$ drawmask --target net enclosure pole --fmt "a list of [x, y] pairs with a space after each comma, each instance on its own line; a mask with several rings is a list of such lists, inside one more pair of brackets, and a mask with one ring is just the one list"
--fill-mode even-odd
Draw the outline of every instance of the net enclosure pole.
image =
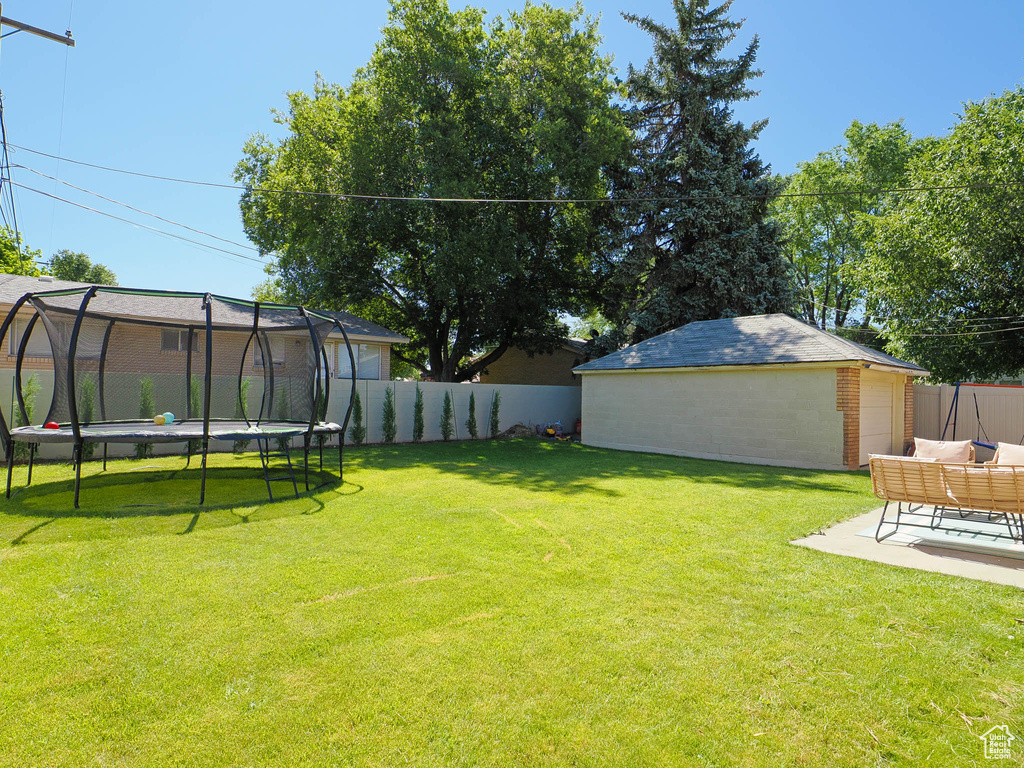
[[321, 368], [322, 346], [318, 344], [318, 338], [311, 319], [305, 308], [300, 306], [299, 313], [305, 319], [311, 342], [313, 355], [316, 363], [314, 380], [311, 385], [312, 405], [311, 413], [307, 431], [304, 437], [304, 473], [305, 491], [309, 491], [308, 465], [309, 461], [309, 452], [314, 426], [319, 418], [321, 386]]
[[[320, 416], [321, 420], [326, 421], [327, 410], [329, 405], [330, 385], [330, 381], [332, 374], [332, 367], [327, 363], [326, 342], [321, 348], [321, 353], [324, 369], [324, 376], [323, 403], [320, 412]], [[324, 441], [322, 437], [318, 439], [319, 459], [319, 469], [322, 473], [323, 467], [323, 445]]]
[[191, 390], [193, 345], [194, 333], [194, 327], [190, 325], [188, 328], [187, 343], [186, 374], [186, 380], [185, 384], [186, 390], [186, 420], [193, 419], [192, 406]]
[[[273, 411], [275, 392], [274, 364], [272, 354], [272, 344], [265, 330], [257, 336], [262, 339], [261, 350], [263, 356], [265, 408], [267, 420], [273, 420]], [[263, 405], [261, 403], [261, 413], [258, 423], [262, 422], [264, 411]]]
[[343, 482], [343, 450], [345, 437], [353, 408], [356, 389], [356, 365], [351, 343], [347, 333], [343, 325], [340, 321], [335, 321], [335, 325], [341, 332], [346, 345], [347, 350], [350, 363], [350, 380], [351, 382], [349, 403], [343, 420], [341, 432], [339, 436], [339, 480]]
[[109, 347], [109, 343], [113, 327], [116, 321], [111, 320], [106, 329], [104, 335], [100, 355], [98, 370], [99, 399], [100, 415], [100, 421], [106, 421], [105, 398], [105, 380], [106, 358]]
[[[111, 320], [108, 325], [104, 334], [100, 355], [98, 370], [99, 403], [100, 411], [100, 421], [106, 421], [105, 402], [105, 375], [106, 357], [109, 347], [109, 342], [113, 327], [116, 321]], [[103, 471], [107, 470], [107, 461], [108, 445], [105, 441], [103, 444]]]
[[209, 441], [210, 414], [211, 406], [212, 376], [212, 308], [213, 300], [211, 294], [206, 294], [204, 299], [206, 318], [205, 391], [203, 421], [204, 419], [202, 449], [203, 447], [200, 505], [205, 502], [205, 490]]
[[[2, 439], [8, 465], [8, 474], [7, 495], [8, 499], [10, 495], [10, 486], [13, 457], [13, 441], [10, 434], [10, 428], [0, 409], [0, 439]], [[30, 299], [32, 294], [26, 294], [16, 301], [0, 326], [0, 344], [4, 343], [9, 330], [21, 308]]]
[[[23, 334], [18, 347], [15, 376], [15, 388], [18, 406], [22, 417], [22, 421], [25, 425], [29, 425], [29, 418], [24, 400], [21, 378], [28, 341], [39, 317], [37, 312], [30, 320]], [[29, 454], [27, 480], [26, 486], [31, 486], [34, 458], [37, 446], [33, 442], [29, 447]]]
[[247, 425], [247, 427], [251, 427], [251, 422], [249, 421], [247, 403], [243, 400], [242, 383], [245, 366], [249, 349], [254, 339], [258, 342], [258, 334], [260, 307], [260, 302], [257, 301], [253, 303], [254, 309], [254, 320], [252, 330], [243, 349], [240, 362], [238, 381], [238, 403], [241, 414]]
[[81, 429], [78, 418], [75, 378], [75, 362], [78, 342], [82, 324], [89, 303], [98, 290], [97, 286], [91, 286], [84, 294], [72, 331], [69, 344], [67, 376], [67, 391], [68, 407], [74, 439], [74, 446], [73, 453], [75, 460], [76, 472], [74, 502], [74, 508], [79, 508], [81, 466], [83, 455]]
[[28, 341], [39, 317], [36, 313], [30, 320], [26, 327], [18, 346], [15, 371], [15, 390], [17, 405], [24, 425], [29, 425], [29, 418], [25, 403], [22, 382], [21, 380], [24, 360], [26, 353]]

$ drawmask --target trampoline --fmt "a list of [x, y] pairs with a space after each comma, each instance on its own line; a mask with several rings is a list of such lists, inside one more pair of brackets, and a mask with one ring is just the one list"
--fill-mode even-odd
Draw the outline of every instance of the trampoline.
[[[85, 444], [103, 444], [103, 470], [107, 467], [107, 444], [187, 443], [187, 462], [201, 454], [200, 504], [205, 503], [209, 441], [256, 442], [270, 500], [273, 481], [290, 481], [297, 496], [298, 487], [290, 454], [291, 439], [303, 439], [305, 487], [309, 490], [309, 453], [315, 437], [320, 445], [321, 469], [323, 441], [338, 437], [339, 472], [343, 472], [343, 447], [355, 392], [355, 359], [345, 327], [333, 316], [299, 306], [249, 301], [210, 294], [88, 286], [79, 288], [26, 294], [15, 303], [0, 327], [0, 345], [14, 328], [18, 330], [12, 419], [0, 410], [0, 435], [7, 457], [7, 494], [10, 498], [15, 443], [29, 445], [28, 480], [30, 486], [35, 452], [40, 444], [70, 444], [75, 471], [74, 506], [78, 509]], [[30, 425], [22, 370], [35, 326], [41, 325], [49, 342], [53, 364], [53, 394], [45, 419]], [[332, 362], [327, 359], [327, 336], [339, 330], [348, 359], [347, 406], [342, 424], [326, 421], [330, 392]], [[286, 474], [274, 475], [273, 459], [282, 457]], [[171, 422], [159, 424], [161, 412], [175, 415]]]

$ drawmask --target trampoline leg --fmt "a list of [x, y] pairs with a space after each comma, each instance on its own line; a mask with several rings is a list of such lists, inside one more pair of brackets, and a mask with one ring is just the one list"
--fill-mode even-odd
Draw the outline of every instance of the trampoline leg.
[[343, 453], [344, 435], [339, 435], [339, 481], [343, 483]]
[[297, 483], [294, 477], [294, 469], [290, 457], [290, 442], [285, 444], [284, 455], [287, 462], [288, 470], [292, 480], [294, 493], [296, 498], [300, 497], [297, 488]]
[[274, 501], [269, 474], [270, 448], [269, 440], [265, 441], [257, 439], [257, 443], [267, 489], [270, 502]]
[[82, 449], [80, 444], [76, 444], [73, 449], [73, 453], [75, 464], [75, 479], [74, 502], [74, 508], [79, 509], [80, 484], [81, 476]]
[[7, 473], [6, 498], [9, 499], [11, 495], [12, 476], [13, 464], [14, 444], [12, 440], [5, 445], [5, 449], [7, 461]]
[[28, 467], [28, 474], [26, 487], [31, 485], [34, 459], [34, 455], [36, 451], [37, 445], [34, 443], [30, 445], [30, 451]]
[[205, 500], [205, 488], [207, 468], [208, 439], [204, 439], [203, 444], [203, 450], [201, 470], [201, 486], [200, 505], [204, 504]]
[[103, 443], [103, 471], [107, 470], [108, 447], [108, 443]]
[[305, 489], [308, 493], [309, 489], [308, 465], [309, 459], [309, 449], [310, 447], [308, 438], [304, 442], [304, 475]]
[[322, 473], [323, 467], [323, 439], [318, 440], [319, 458], [319, 468]]

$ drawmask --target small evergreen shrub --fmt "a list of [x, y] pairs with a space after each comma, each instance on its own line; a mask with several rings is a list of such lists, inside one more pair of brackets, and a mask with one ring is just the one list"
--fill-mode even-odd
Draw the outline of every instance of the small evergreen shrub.
[[[92, 378], [87, 376], [79, 382], [78, 415], [80, 424], [88, 424], [94, 419], [96, 385]], [[83, 459], [87, 460], [92, 458], [96, 447], [95, 443], [88, 442], [83, 444], [82, 449]]]
[[[290, 407], [288, 397], [288, 393], [283, 384], [278, 390], [275, 400], [277, 408], [277, 419], [281, 421], [287, 421], [290, 417]], [[289, 448], [290, 438], [280, 437], [276, 439], [277, 448], [283, 452]]]
[[[142, 421], [151, 420], [155, 415], [154, 392], [153, 380], [149, 378], [143, 378], [140, 382], [141, 387], [139, 416]], [[141, 459], [152, 458], [154, 454], [152, 444], [144, 443], [136, 443], [135, 448], [136, 457]]]
[[[317, 419], [320, 423], [326, 421], [326, 411], [327, 399], [322, 388], [318, 393], [315, 408], [317, 415]], [[321, 449], [326, 445], [329, 439], [329, 435], [322, 433], [315, 435], [315, 445]]]
[[[15, 426], [27, 426], [33, 423], [36, 399], [39, 389], [39, 385], [34, 374], [24, 383], [22, 391], [25, 409], [28, 419], [26, 423], [22, 417], [21, 408], [15, 407], [14, 420]], [[14, 445], [14, 458], [19, 459], [27, 459], [31, 449], [29, 444], [17, 441]]]
[[352, 443], [358, 446], [363, 444], [366, 436], [366, 430], [363, 421], [363, 415], [361, 399], [357, 390], [354, 395], [351, 417], [352, 425], [349, 432], [349, 436]]
[[[201, 379], [196, 375], [192, 375], [189, 384], [189, 404], [190, 418], [195, 419], [203, 419], [202, 406], [202, 400]], [[196, 454], [202, 451], [202, 439], [194, 439], [187, 442], [187, 446], [189, 454]]]
[[470, 439], [478, 439], [478, 429], [476, 415], [475, 393], [471, 391], [468, 408], [469, 414], [467, 421], [465, 423]]
[[453, 434], [453, 420], [454, 414], [453, 409], [453, 405], [450, 393], [446, 391], [444, 397], [439, 425], [442, 437], [446, 441], [450, 440]]
[[489, 427], [490, 437], [493, 438], [497, 436], [500, 430], [499, 419], [499, 412], [501, 399], [501, 395], [499, 391], [495, 391], [492, 401], [489, 416]]
[[394, 392], [390, 386], [385, 389], [384, 401], [382, 408], [382, 431], [384, 444], [394, 444], [397, 432], [396, 415]]
[[415, 393], [414, 412], [413, 441], [417, 442], [421, 441], [424, 435], [424, 401], [423, 392], [417, 383]]
[[[251, 380], [247, 377], [240, 382], [240, 396], [236, 404], [234, 417], [236, 420], [245, 421], [248, 417], [248, 397], [251, 385]], [[251, 442], [251, 440], [236, 440], [233, 444], [233, 450], [236, 452], [244, 452]]]

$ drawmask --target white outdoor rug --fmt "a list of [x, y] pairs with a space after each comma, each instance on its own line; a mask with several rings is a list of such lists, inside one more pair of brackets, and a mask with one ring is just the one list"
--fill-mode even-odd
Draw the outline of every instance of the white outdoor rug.
[[[927, 526], [931, 523], [930, 507], [928, 514], [923, 509], [910, 514], [903, 513], [898, 532], [883, 542], [911, 546], [923, 545], [988, 555], [1024, 560], [1024, 544], [1004, 538], [997, 538], [994, 534], [1009, 535], [1009, 530], [1002, 516], [989, 520], [987, 513], [972, 513], [963, 519], [956, 510], [945, 511], [939, 528], [909, 527], [905, 523]], [[895, 505], [891, 504], [881, 531], [883, 537], [895, 529]], [[877, 523], [873, 526], [858, 533], [860, 537], [875, 538]]]

